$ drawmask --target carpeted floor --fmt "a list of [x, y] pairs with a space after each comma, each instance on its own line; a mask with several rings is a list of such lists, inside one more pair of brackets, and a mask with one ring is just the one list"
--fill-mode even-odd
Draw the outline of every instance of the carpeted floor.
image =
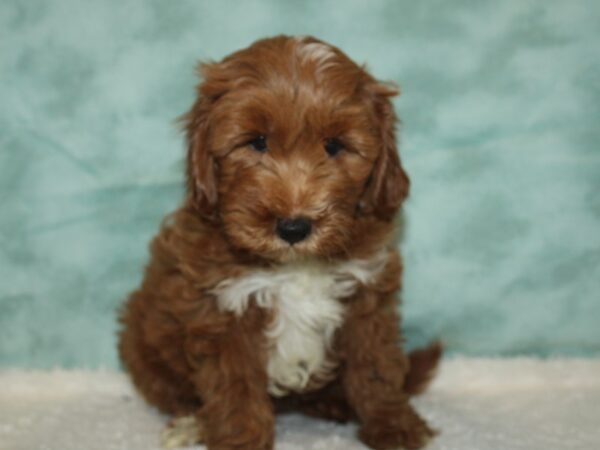
[[[428, 448], [432, 450], [497, 450], [524, 449], [600, 450], [600, 359], [568, 359], [552, 360], [518, 359], [468, 359], [458, 358], [444, 362], [438, 377], [428, 392], [414, 401], [418, 408], [442, 433]], [[8, 370], [0, 373], [0, 450], [158, 450], [158, 436], [166, 419], [147, 406], [136, 396], [124, 375], [118, 373], [74, 371], [28, 372]], [[354, 437], [355, 426], [341, 426], [293, 415], [278, 418], [276, 445], [277, 450], [300, 450], [309, 449], [344, 450], [365, 449]]]

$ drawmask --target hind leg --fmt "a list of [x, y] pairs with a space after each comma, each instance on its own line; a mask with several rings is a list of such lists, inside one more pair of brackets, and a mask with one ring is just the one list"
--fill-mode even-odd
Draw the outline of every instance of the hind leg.
[[200, 406], [200, 401], [190, 379], [191, 372], [184, 353], [184, 337], [177, 323], [171, 320], [152, 307], [151, 297], [145, 298], [142, 292], [135, 292], [131, 297], [122, 312], [120, 319], [123, 326], [119, 335], [119, 343], [118, 347], [120, 358], [136, 388], [148, 402], [163, 412], [175, 416], [193, 414]]
[[122, 359], [137, 390], [142, 394], [146, 401], [165, 413], [175, 416], [179, 416], [191, 414], [197, 411], [201, 403], [191, 382], [184, 376], [176, 372], [161, 361], [156, 351], [149, 347], [137, 344], [137, 349], [131, 348], [126, 340], [122, 340], [120, 347]]
[[147, 346], [141, 346], [138, 342], [135, 348], [131, 349], [132, 341], [128, 341], [127, 337], [122, 337], [120, 347], [122, 358], [138, 390], [148, 402], [173, 417], [162, 431], [160, 436], [161, 446], [166, 449], [171, 449], [189, 446], [203, 442], [203, 429], [197, 418], [197, 412], [201, 405], [192, 384], [183, 376], [177, 374], [159, 359], [156, 351]]

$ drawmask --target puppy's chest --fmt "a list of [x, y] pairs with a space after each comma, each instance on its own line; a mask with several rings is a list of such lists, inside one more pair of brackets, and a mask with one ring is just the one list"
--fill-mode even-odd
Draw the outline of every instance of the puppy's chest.
[[221, 309], [242, 315], [252, 298], [259, 307], [272, 309], [273, 319], [265, 331], [268, 344], [267, 372], [269, 379], [269, 394], [280, 396], [293, 392], [303, 392], [316, 389], [324, 385], [334, 377], [338, 363], [332, 351], [333, 337], [344, 321], [345, 307], [342, 301], [356, 292], [360, 283], [366, 282], [381, 270], [381, 264], [367, 264], [346, 263], [333, 266], [299, 264], [284, 266], [276, 269], [251, 272], [238, 278], [224, 281], [215, 289]]

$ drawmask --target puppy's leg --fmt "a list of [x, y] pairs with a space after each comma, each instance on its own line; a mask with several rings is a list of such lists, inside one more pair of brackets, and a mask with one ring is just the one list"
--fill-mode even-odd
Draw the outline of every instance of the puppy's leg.
[[196, 347], [204, 350], [202, 355], [189, 355], [194, 365], [193, 381], [198, 391], [203, 403], [197, 415], [199, 422], [202, 423], [204, 440], [209, 450], [270, 450], [273, 446], [274, 422], [272, 404], [267, 392], [266, 356], [262, 320], [257, 320], [258, 310], [248, 309], [241, 318], [233, 320], [227, 330], [215, 335], [196, 334], [194, 339], [201, 341]]
[[181, 447], [191, 446], [203, 442], [203, 437], [204, 433], [202, 425], [194, 415], [174, 417], [168, 424], [161, 434], [161, 446], [165, 449], [173, 449]]
[[164, 315], [154, 308], [151, 294], [142, 290], [134, 292], [121, 313], [122, 330], [119, 335], [119, 352], [121, 360], [137, 389], [149, 403], [157, 407], [163, 412], [172, 416], [180, 416], [192, 414], [198, 409], [200, 402], [193, 384], [189, 379], [188, 366], [183, 348], [184, 344], [183, 333], [177, 322], [165, 320]]
[[340, 339], [346, 362], [343, 377], [343, 383], [349, 402], [356, 412], [362, 425], [359, 431], [359, 438], [371, 448], [384, 450], [399, 448], [416, 449], [424, 446], [434, 433], [408, 402], [408, 396], [404, 391], [404, 380], [409, 368], [408, 360], [400, 348], [399, 319], [394, 309], [394, 303], [389, 299], [378, 298], [377, 293], [366, 293], [366, 298], [362, 298], [353, 303], [348, 317], [341, 331]]

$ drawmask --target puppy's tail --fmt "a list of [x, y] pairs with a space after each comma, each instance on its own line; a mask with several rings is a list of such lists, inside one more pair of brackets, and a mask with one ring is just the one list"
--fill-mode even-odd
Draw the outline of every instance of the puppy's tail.
[[413, 395], [417, 395], [423, 392], [427, 387], [435, 375], [437, 370], [438, 364], [443, 352], [443, 347], [440, 341], [434, 341], [426, 347], [409, 352], [410, 369], [406, 377], [404, 386], [406, 394]]

